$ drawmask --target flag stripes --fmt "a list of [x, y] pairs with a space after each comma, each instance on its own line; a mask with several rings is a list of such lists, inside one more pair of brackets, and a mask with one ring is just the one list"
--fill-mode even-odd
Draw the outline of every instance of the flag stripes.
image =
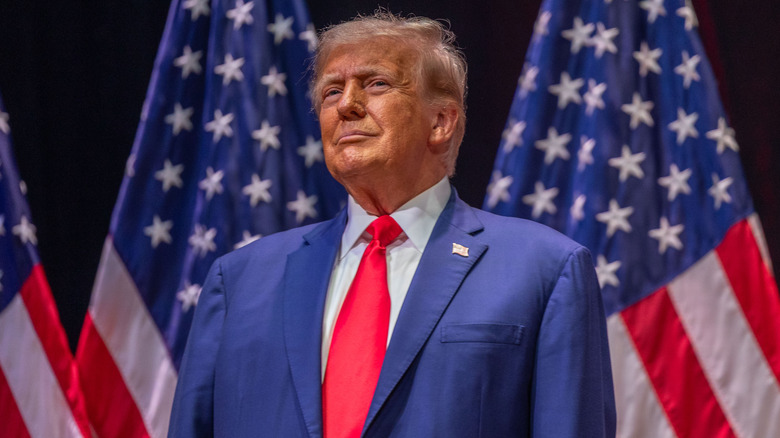
[[[37, 302], [28, 304], [23, 296], [26, 288], [28, 296], [31, 288], [35, 289], [39, 285], [31, 285], [29, 280], [23, 285], [22, 293], [16, 295], [11, 302], [3, 311], [0, 323], [0, 366], [10, 391], [29, 435], [35, 437], [46, 437], [55, 432], [62, 436], [89, 436], [86, 421], [85, 412], [81, 412], [81, 426], [77, 421], [47, 356], [46, 345], [40, 340], [46, 338], [36, 331], [36, 324], [27, 306], [37, 306]], [[70, 388], [75, 391], [80, 390], [77, 385]], [[19, 351], [24, 351], [24, 355], [19, 355]]]
[[618, 313], [608, 318], [607, 325], [615, 391], [615, 398], [617, 414], [617, 437], [652, 438], [672, 438], [676, 437], [666, 414], [659, 402], [658, 397], [651, 383], [628, 332], [624, 322]]
[[665, 286], [640, 302], [624, 310], [621, 314], [661, 403], [676, 433], [680, 436], [696, 438], [729, 437], [734, 435], [696, 357], [694, 350], [671, 300]]
[[[80, 340], [77, 359], [85, 398], [87, 399], [87, 408], [90, 420], [95, 428], [101, 431], [104, 436], [119, 436], [123, 434], [134, 437], [149, 437], [140, 413], [111, 355], [94, 325], [93, 321], [88, 311], [83, 325]], [[111, 400], [111, 403], [98, 403], [102, 400]]]
[[[779, 418], [774, 415], [767, 415], [780, 409], [780, 392], [774, 382], [774, 378], [763, 355], [754, 338], [739, 304], [714, 251], [707, 255], [669, 285], [670, 295], [688, 335], [695, 348], [700, 364], [730, 423], [738, 436], [749, 437], [759, 436], [762, 431], [777, 430]], [[723, 244], [740, 237], [731, 230]], [[748, 229], [747, 224], [743, 222], [736, 226]], [[758, 258], [758, 267], [764, 267]]]
[[766, 358], [776, 379], [780, 382], [780, 317], [780, 303], [777, 299], [778, 295], [777, 285], [768, 267], [762, 261], [760, 250], [760, 238], [755, 237], [749, 224], [742, 222], [734, 227], [721, 245], [717, 249], [718, 256], [728, 277], [728, 281], [733, 289], [735, 295], [741, 306], [754, 335]]
[[771, 316], [777, 303], [768, 297], [755, 296], [756, 292], [777, 293], [769, 269], [760, 250], [761, 235], [756, 236], [749, 218], [736, 223], [728, 232], [720, 245], [659, 291], [608, 319], [608, 326], [618, 409], [618, 436], [646, 437], [667, 436], [705, 437], [726, 436], [754, 437], [780, 430], [780, 418], [772, 413], [780, 411], [780, 386], [770, 363], [776, 353], [772, 330], [777, 323]]
[[[78, 361], [85, 374], [93, 372], [104, 375], [105, 385], [95, 385], [94, 392], [88, 389], [86, 396], [90, 411], [104, 409], [102, 401], [112, 399], [102, 391], [109, 390], [117, 394], [127, 394], [122, 404], [126, 406], [125, 412], [135, 418], [137, 413], [143, 423], [132, 427], [146, 430], [149, 436], [166, 436], [170, 412], [177, 378], [166, 347], [123, 262], [114, 248], [112, 238], [107, 238], [105, 244], [88, 314], [91, 334], [85, 338], [79, 349]], [[125, 422], [120, 419], [114, 420], [106, 418], [106, 422]], [[102, 369], [114, 369], [118, 372], [103, 372]], [[121, 416], [114, 412], [110, 415]]]
[[20, 438], [29, 438], [30, 436], [27, 430], [13, 394], [4, 373], [2, 369], [2, 365], [0, 365], [0, 417], [4, 422], [3, 426], [6, 433], [10, 436]]

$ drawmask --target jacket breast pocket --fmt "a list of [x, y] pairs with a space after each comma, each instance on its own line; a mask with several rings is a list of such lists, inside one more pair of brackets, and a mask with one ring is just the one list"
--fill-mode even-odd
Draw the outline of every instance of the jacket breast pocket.
[[518, 345], [522, 342], [524, 327], [520, 325], [485, 323], [469, 324], [448, 324], [441, 327], [441, 343], [480, 343], [511, 344]]

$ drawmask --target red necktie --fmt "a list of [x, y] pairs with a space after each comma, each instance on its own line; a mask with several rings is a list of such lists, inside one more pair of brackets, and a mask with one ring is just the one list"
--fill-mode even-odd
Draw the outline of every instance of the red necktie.
[[390, 309], [390, 300], [387, 282], [386, 246], [401, 234], [401, 227], [388, 215], [383, 215], [371, 223], [366, 230], [373, 237], [363, 255], [356, 274], [337, 318], [330, 347], [323, 386], [323, 413], [325, 438], [351, 438], [360, 436], [378, 380], [386, 349]]

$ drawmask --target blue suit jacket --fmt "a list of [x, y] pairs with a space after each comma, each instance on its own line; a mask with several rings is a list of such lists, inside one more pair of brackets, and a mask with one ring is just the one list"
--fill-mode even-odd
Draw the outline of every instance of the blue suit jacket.
[[[498, 216], [471, 208], [458, 199], [454, 193], [434, 228], [402, 308], [389, 345], [364, 430], [365, 437], [578, 437], [615, 436], [615, 410], [604, 313], [591, 258], [584, 248], [548, 228], [529, 221]], [[320, 350], [323, 310], [329, 279], [346, 221], [346, 212], [329, 221], [269, 236], [216, 260], [204, 284], [180, 372], [169, 432], [172, 437], [218, 436], [229, 437], [322, 437]], [[468, 247], [468, 257], [452, 253], [453, 242]]]

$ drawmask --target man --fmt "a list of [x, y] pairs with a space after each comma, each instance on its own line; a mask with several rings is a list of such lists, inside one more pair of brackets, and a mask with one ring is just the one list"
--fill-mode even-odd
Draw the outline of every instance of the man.
[[585, 248], [534, 222], [496, 216], [470, 207], [460, 201], [448, 182], [464, 131], [465, 61], [453, 45], [454, 36], [439, 23], [425, 18], [401, 18], [382, 12], [333, 27], [324, 32], [314, 64], [313, 99], [320, 120], [325, 158], [329, 170], [350, 194], [347, 208], [334, 220], [269, 236], [216, 261], [203, 288], [182, 366], [171, 420], [170, 436], [358, 437], [524, 437], [614, 436], [615, 414], [604, 314], [592, 262]]

